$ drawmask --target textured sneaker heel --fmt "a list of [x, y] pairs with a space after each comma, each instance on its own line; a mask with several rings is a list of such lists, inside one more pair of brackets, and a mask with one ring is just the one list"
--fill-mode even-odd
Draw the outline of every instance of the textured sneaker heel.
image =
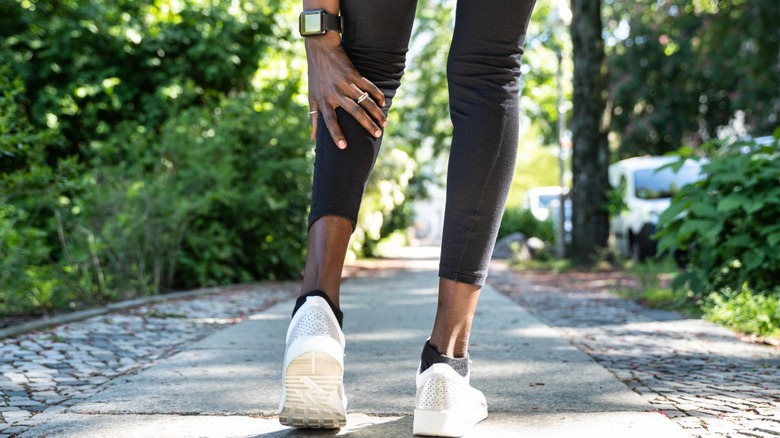
[[282, 400], [279, 419], [281, 424], [294, 427], [305, 428], [322, 428], [329, 429], [345, 427], [346, 422], [345, 399], [342, 381], [343, 373], [343, 368], [340, 362], [330, 355], [320, 352], [307, 352], [293, 359], [287, 366], [284, 383], [284, 399]]
[[462, 376], [447, 364], [437, 363], [432, 365], [425, 371], [420, 373], [418, 369], [416, 398], [413, 425], [413, 433], [417, 435], [451, 437], [460, 437], [468, 433], [474, 425], [488, 417], [487, 403], [484, 396], [481, 392], [470, 386], [468, 376]]

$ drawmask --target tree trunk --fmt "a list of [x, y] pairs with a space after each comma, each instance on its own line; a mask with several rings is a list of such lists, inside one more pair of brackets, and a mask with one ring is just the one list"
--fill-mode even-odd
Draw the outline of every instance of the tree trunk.
[[606, 193], [609, 188], [607, 169], [609, 162], [609, 155], [606, 131], [603, 120], [606, 105], [605, 88], [604, 44], [602, 36], [601, 0], [571, 0], [573, 17], [571, 27], [574, 71], [573, 84], [573, 110], [571, 123], [573, 144], [572, 167], [573, 172], [572, 205], [573, 214], [572, 257], [581, 263], [592, 263], [607, 244], [609, 229], [607, 212], [605, 208]]

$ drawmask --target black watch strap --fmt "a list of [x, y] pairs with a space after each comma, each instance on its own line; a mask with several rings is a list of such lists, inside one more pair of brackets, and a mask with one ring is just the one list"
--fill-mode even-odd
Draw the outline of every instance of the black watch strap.
[[330, 14], [323, 12], [322, 19], [323, 29], [336, 31], [340, 33], [342, 32], [342, 20], [341, 16]]

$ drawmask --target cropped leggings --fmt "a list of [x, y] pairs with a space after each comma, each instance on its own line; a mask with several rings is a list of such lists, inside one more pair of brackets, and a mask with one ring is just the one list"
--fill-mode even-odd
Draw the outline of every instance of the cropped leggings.
[[[483, 286], [514, 170], [518, 140], [520, 59], [526, 31], [535, 0], [458, 0], [454, 30], [447, 65], [447, 75], [453, 133], [448, 167], [446, 202], [439, 277], [463, 283]], [[417, 0], [342, 0], [340, 6], [344, 21], [342, 45], [358, 71], [385, 93], [388, 109], [400, 82], [404, 68]], [[347, 113], [339, 108], [336, 115], [349, 145], [345, 150], [338, 149], [326, 129], [319, 129], [316, 141], [313, 188], [309, 225], [325, 215], [338, 215], [356, 223], [366, 182], [378, 155], [381, 139], [375, 139]], [[319, 127], [325, 126], [320, 114]]]

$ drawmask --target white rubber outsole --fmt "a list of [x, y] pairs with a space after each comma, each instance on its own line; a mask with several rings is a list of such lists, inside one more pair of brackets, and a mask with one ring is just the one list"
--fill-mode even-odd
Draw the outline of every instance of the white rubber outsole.
[[315, 351], [310, 351], [292, 359], [286, 368], [285, 375], [283, 397], [280, 410], [279, 421], [283, 425], [301, 428], [319, 428], [332, 429], [344, 427], [346, 423], [346, 413], [343, 386], [343, 367], [341, 362], [329, 354]]
[[435, 410], [415, 409], [413, 423], [413, 434], [417, 435], [447, 437], [460, 437], [468, 433], [476, 424], [488, 417], [487, 406], [482, 410], [472, 412], [464, 416], [463, 411], [443, 411]]

